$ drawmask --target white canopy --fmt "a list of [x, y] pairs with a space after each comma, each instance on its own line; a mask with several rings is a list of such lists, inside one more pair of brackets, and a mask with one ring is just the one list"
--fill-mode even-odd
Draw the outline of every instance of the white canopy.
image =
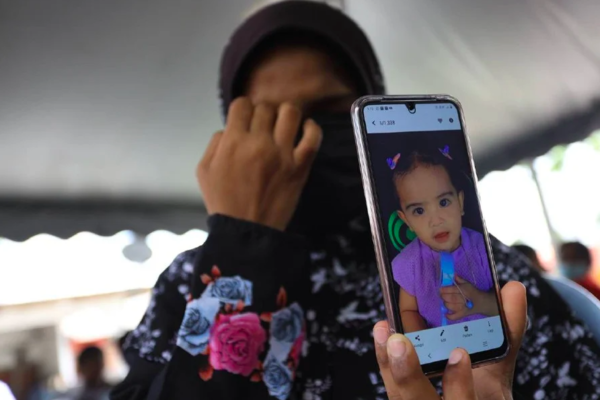
[[[211, 134], [221, 127], [216, 90], [220, 53], [234, 27], [258, 4], [251, 0], [222, 1], [150, 0], [139, 2], [80, 0], [0, 0], [0, 235], [22, 240], [36, 233], [46, 232], [65, 237], [85, 229], [108, 235], [126, 228], [146, 233], [160, 228], [180, 232], [203, 226], [202, 202], [193, 173]], [[373, 42], [383, 66], [389, 93], [447, 93], [456, 96], [464, 105], [471, 138], [480, 173], [508, 167], [523, 158], [540, 154], [556, 143], [577, 140], [600, 126], [600, 2], [596, 0], [561, 1], [557, 0], [343, 0], [331, 1], [359, 22]]]

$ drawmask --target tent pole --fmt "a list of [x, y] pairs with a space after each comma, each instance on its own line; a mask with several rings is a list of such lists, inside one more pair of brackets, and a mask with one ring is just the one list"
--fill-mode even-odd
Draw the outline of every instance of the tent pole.
[[531, 159], [525, 162], [531, 173], [532, 178], [535, 184], [536, 188], [540, 201], [547, 229], [550, 235], [552, 243], [552, 246], [556, 255], [558, 254], [558, 250], [561, 242], [561, 239], [553, 227], [549, 217], [549, 213], [547, 205], [542, 191], [538, 173], [535, 169], [534, 165], [534, 161], [535, 160]]

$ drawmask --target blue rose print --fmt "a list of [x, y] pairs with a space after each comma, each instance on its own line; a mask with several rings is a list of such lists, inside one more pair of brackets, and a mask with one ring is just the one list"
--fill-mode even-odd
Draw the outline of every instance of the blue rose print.
[[218, 299], [208, 297], [196, 299], [188, 303], [186, 309], [184, 317], [177, 336], [177, 345], [193, 356], [196, 356], [205, 350], [208, 344], [209, 340], [210, 329], [214, 322], [217, 313], [220, 307], [220, 303]]
[[272, 319], [270, 327], [270, 348], [269, 352], [278, 360], [284, 362], [287, 358], [295, 341], [302, 334], [303, 320], [303, 309], [296, 303], [294, 303], [287, 308], [285, 308], [272, 314]]
[[286, 400], [291, 392], [292, 382], [292, 375], [290, 370], [281, 362], [272, 356], [268, 356], [264, 363], [263, 380], [267, 388], [270, 395], [280, 400]]
[[303, 324], [303, 312], [301, 307], [296, 302], [289, 307], [272, 314], [271, 331], [272, 336], [278, 341], [289, 343], [293, 343], [301, 333]]
[[221, 302], [236, 305], [240, 300], [244, 302], [245, 306], [248, 306], [252, 304], [252, 284], [250, 281], [243, 279], [239, 276], [232, 277], [221, 277], [210, 283], [205, 290], [202, 297], [211, 297], [218, 298]]

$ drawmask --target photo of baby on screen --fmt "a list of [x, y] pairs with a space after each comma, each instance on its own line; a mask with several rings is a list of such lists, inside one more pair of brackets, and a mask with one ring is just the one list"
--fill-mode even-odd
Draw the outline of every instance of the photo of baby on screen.
[[466, 173], [455, 166], [449, 146], [398, 153], [387, 163], [393, 174], [393, 183], [398, 202], [398, 216], [416, 236], [391, 262], [392, 275], [400, 288], [398, 301], [403, 327], [406, 333], [484, 318], [498, 315], [493, 281], [489, 265], [483, 233], [464, 227], [465, 203], [465, 186], [470, 182]]

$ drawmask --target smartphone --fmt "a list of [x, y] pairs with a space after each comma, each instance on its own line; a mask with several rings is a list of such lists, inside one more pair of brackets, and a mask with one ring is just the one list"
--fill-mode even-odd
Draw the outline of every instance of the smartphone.
[[405, 334], [413, 343], [425, 374], [432, 377], [444, 371], [450, 352], [460, 346], [468, 351], [474, 366], [499, 361], [509, 352], [509, 342], [492, 251], [480, 206], [475, 169], [466, 131], [462, 109], [457, 99], [444, 95], [414, 95], [408, 96], [364, 96], [352, 105], [352, 115], [361, 172], [388, 321], [392, 331]]

